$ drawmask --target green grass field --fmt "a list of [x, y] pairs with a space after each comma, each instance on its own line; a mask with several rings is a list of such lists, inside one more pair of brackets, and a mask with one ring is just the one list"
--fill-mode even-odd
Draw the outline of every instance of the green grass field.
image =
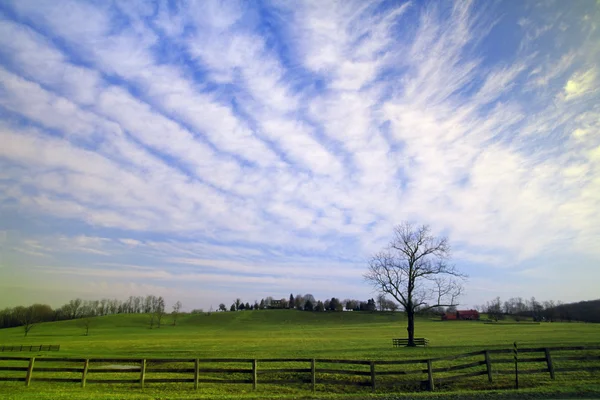
[[[80, 357], [195, 358], [325, 358], [371, 360], [408, 359], [438, 357], [484, 349], [509, 348], [515, 340], [521, 347], [600, 344], [600, 325], [580, 323], [543, 323], [539, 325], [487, 324], [476, 321], [442, 321], [420, 318], [416, 324], [416, 336], [429, 338], [430, 346], [426, 348], [393, 348], [391, 342], [393, 337], [406, 337], [406, 323], [402, 314], [382, 313], [312, 313], [284, 310], [257, 311], [214, 313], [207, 315], [180, 315], [177, 326], [172, 326], [172, 318], [166, 317], [161, 328], [149, 329], [149, 317], [145, 315], [118, 315], [94, 318], [87, 337], [81, 320], [75, 320], [41, 324], [34, 327], [25, 339], [22, 327], [0, 330], [0, 345], [18, 345], [61, 344], [60, 352], [47, 352], [40, 356]], [[77, 384], [65, 384], [33, 382], [31, 388], [25, 388], [22, 382], [10, 383], [0, 381], [0, 388], [11, 398], [62, 398], [91, 398], [126, 398], [215, 397], [276, 397], [313, 398], [308, 389], [299, 387], [282, 388], [264, 385], [254, 392], [246, 385], [211, 388], [197, 392], [187, 386], [183, 388], [175, 384], [153, 385], [143, 390], [124, 385], [98, 386], [91, 385], [81, 390]], [[543, 380], [545, 394], [553, 386], [555, 391], [563, 391], [570, 388], [592, 394], [600, 393], [599, 374], [585, 372], [567, 379]], [[317, 396], [344, 396], [344, 388], [334, 387], [329, 393], [320, 392]], [[17, 356], [39, 356], [35, 353], [4, 353]], [[535, 387], [535, 381], [524, 380], [524, 386]], [[477, 383], [475, 389], [493, 389]], [[361, 396], [372, 396], [365, 391]]]

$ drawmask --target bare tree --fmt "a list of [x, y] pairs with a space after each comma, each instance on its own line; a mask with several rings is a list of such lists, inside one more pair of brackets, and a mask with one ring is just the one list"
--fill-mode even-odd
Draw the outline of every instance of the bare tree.
[[178, 301], [172, 306], [173, 310], [172, 312], [173, 318], [173, 326], [177, 325], [176, 324], [177, 317], [180, 312], [182, 305], [183, 304], [179, 301]]
[[385, 296], [385, 293], [380, 293], [377, 297], [376, 299], [377, 305], [379, 309], [381, 312], [385, 311], [387, 303], [387, 300]]
[[24, 307], [20, 306], [15, 308], [15, 312], [17, 319], [24, 329], [24, 336], [26, 337], [30, 331], [36, 324], [39, 320], [38, 316], [36, 312], [36, 307], [33, 305], [28, 307]]
[[85, 336], [88, 336], [89, 334], [89, 329], [91, 325], [91, 318], [89, 317], [84, 317], [82, 321], [82, 324], [85, 329]]
[[165, 302], [161, 295], [156, 300], [156, 302], [154, 312], [156, 316], [157, 323], [157, 327], [160, 328], [162, 319], [165, 314]]
[[427, 311], [433, 307], [457, 305], [456, 301], [462, 290], [461, 282], [466, 276], [457, 271], [454, 265], [449, 264], [450, 254], [450, 247], [446, 237], [435, 237], [430, 234], [430, 228], [425, 225], [416, 227], [409, 223], [402, 223], [394, 228], [394, 237], [387, 248], [376, 254], [371, 258], [367, 272], [364, 277], [376, 290], [390, 295], [403, 306], [408, 320], [408, 346], [415, 346], [414, 339], [414, 318], [417, 311]]

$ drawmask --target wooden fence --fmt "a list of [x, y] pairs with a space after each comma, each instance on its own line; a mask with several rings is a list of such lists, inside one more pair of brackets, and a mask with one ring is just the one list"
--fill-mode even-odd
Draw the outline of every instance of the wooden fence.
[[2, 345], [4, 346], [0, 346], [0, 352], [28, 351], [60, 351], [60, 345], [18, 345], [6, 346]]
[[[553, 380], [557, 374], [574, 371], [600, 371], [600, 345], [583, 346], [530, 348], [512, 349], [497, 349], [478, 351], [446, 357], [412, 360], [384, 360], [296, 359], [199, 359], [195, 358], [153, 359], [109, 358], [1, 357], [0, 381], [22, 381], [28, 386], [34, 381], [79, 383], [83, 388], [89, 383], [118, 384], [135, 384], [142, 388], [149, 383], [191, 383], [196, 390], [203, 384], [251, 384], [254, 390], [260, 384], [309, 384], [312, 391], [319, 384], [368, 386], [373, 391], [380, 387], [391, 385], [415, 385], [422, 389], [433, 391], [436, 386], [481, 376], [491, 383], [502, 375], [527, 374], [545, 374]], [[536, 368], [517, 369], [537, 362]], [[514, 368], [502, 369], [503, 364], [514, 364]], [[272, 368], [278, 365], [287, 364], [287, 368]]]

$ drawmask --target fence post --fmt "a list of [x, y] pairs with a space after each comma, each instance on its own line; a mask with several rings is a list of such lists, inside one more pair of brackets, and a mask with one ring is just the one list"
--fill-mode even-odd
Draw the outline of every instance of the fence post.
[[517, 343], [515, 340], [513, 347], [514, 360], [515, 368], [515, 389], [519, 389], [519, 385], [518, 368], [518, 350]]
[[81, 383], [81, 387], [85, 389], [87, 376], [89, 365], [89, 359], [86, 359], [84, 363], [84, 366], [82, 374]]
[[432, 362], [431, 360], [427, 360], [428, 378], [428, 385], [429, 391], [434, 391], [434, 382], [432, 368]]
[[42, 351], [42, 345], [39, 346], [39, 351]]
[[195, 359], [195, 363], [194, 382], [194, 389], [198, 389], [199, 371], [199, 359]]
[[376, 379], [375, 366], [375, 362], [371, 360], [370, 364], [371, 382], [372, 390], [373, 394], [376, 390]]
[[485, 350], [484, 354], [485, 356], [485, 360], [488, 377], [488, 379], [490, 383], [493, 382], [492, 372], [491, 359], [490, 361], [489, 351]]
[[312, 392], [315, 392], [316, 386], [316, 361], [317, 360], [313, 359], [311, 361], [311, 378]]
[[555, 380], [555, 373], [553, 364], [549, 348], [545, 348], [545, 356], [547, 364], [551, 379]]
[[142, 359], [141, 361], [140, 370], [140, 386], [143, 390], [144, 386], [145, 377], [146, 369], [146, 359]]
[[252, 376], [253, 390], [256, 390], [257, 384], [257, 360], [255, 359], [253, 359], [252, 364]]
[[36, 357], [32, 357], [30, 360], [27, 372], [26, 379], [26, 386], [29, 387], [30, 385], [31, 380], [34, 366], [35, 358]]

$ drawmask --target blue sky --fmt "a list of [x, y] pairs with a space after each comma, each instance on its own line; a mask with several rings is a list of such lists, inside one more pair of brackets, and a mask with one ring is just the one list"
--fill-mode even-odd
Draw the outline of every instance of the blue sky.
[[231, 1], [104, 2], [19, 0], [0, 2], [0, 307], [40, 301], [56, 305], [75, 297], [95, 298], [150, 294], [163, 295], [171, 303], [181, 299], [187, 309], [228, 304], [237, 297], [250, 302], [267, 296], [286, 297], [291, 293], [312, 293], [315, 297], [368, 298], [375, 295], [362, 279], [369, 257], [391, 239], [393, 226], [405, 220], [429, 224], [435, 233], [449, 236], [455, 265], [470, 276], [461, 304], [471, 306], [493, 298], [517, 296], [569, 301], [597, 298], [600, 270], [600, 1], [493, 2]]

